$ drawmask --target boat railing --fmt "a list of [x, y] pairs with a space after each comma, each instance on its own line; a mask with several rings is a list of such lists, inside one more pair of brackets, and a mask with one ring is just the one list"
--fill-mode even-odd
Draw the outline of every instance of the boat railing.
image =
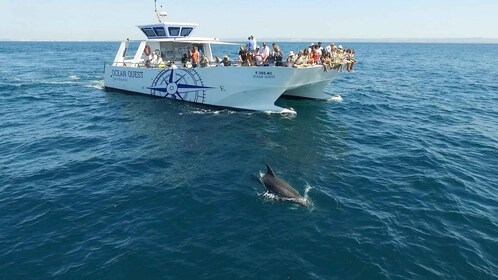
[[[185, 65], [179, 61], [175, 61], [175, 65], [179, 68], [183, 69], [200, 68], [225, 67], [249, 67], [264, 68], [266, 67], [303, 68], [324, 67], [324, 65], [319, 64], [309, 65], [295, 66], [291, 65], [291, 66], [286, 63], [278, 66], [272, 63], [265, 65], [243, 65], [241, 61], [234, 60], [230, 65], [223, 65], [223, 62], [210, 61], [207, 66], [200, 66], [195, 67], [190, 63]], [[171, 61], [166, 62], [159, 65], [147, 65], [145, 61], [140, 61], [137, 63], [132, 59], [121, 61], [114, 61], [113, 66], [129, 67], [138, 68], [150, 68], [165, 69], [169, 69]], [[340, 64], [329, 67], [330, 70], [335, 70], [341, 72], [345, 71], [346, 63]]]

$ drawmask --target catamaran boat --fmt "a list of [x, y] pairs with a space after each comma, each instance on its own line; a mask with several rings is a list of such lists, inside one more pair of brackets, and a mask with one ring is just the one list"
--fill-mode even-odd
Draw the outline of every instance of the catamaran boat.
[[[160, 23], [137, 26], [147, 38], [140, 42], [137, 50], [133, 57], [127, 57], [127, 51], [129, 47], [129, 40], [122, 42], [112, 64], [105, 66], [104, 85], [106, 89], [132, 92], [173, 99], [216, 106], [248, 110], [265, 111], [275, 113], [296, 113], [293, 109], [282, 108], [275, 105], [276, 100], [282, 96], [313, 99], [327, 99], [331, 96], [323, 92], [324, 88], [339, 75], [340, 71], [333, 70], [325, 72], [322, 64], [303, 68], [276, 66], [242, 66], [238, 64], [226, 67], [222, 67], [216, 64], [210, 64], [205, 67], [195, 67], [182, 63], [182, 57], [195, 46], [210, 62], [214, 62], [212, 50], [212, 45], [241, 45], [221, 41], [216, 38], [204, 38], [191, 36], [198, 25], [193, 23], [166, 22], [162, 20], [164, 13], [159, 13], [156, 5], [156, 13]], [[165, 63], [152, 66], [147, 63], [152, 50], [158, 54]]]

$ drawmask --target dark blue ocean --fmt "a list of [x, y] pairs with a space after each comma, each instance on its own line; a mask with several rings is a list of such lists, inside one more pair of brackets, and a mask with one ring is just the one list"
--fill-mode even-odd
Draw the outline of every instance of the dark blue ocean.
[[[0, 42], [0, 279], [498, 279], [498, 45], [446, 44], [343, 44], [356, 50], [358, 62], [354, 73], [345, 73], [325, 90], [337, 97], [329, 101], [279, 100], [278, 105], [293, 108], [299, 113], [293, 116], [226, 110], [103, 90], [103, 66], [113, 60], [120, 43]], [[306, 191], [313, 206], [308, 208], [268, 199], [258, 178], [267, 163], [302, 194]], [[285, 51], [303, 49], [307, 44], [281, 43]], [[218, 49], [214, 52], [235, 56], [236, 48]]]

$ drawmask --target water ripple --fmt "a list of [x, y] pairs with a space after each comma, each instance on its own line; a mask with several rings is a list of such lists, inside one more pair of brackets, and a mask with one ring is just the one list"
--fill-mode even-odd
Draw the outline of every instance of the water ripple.
[[[40, 43], [25, 43], [43, 58], [29, 63], [19, 60], [5, 60], [8, 67], [0, 70], [0, 152], [0, 278], [41, 279], [66, 278], [169, 278], [192, 279], [248, 278], [341, 279], [345, 278], [498, 279], [498, 201], [496, 167], [498, 160], [497, 65], [490, 62], [497, 56], [494, 45], [354, 44], [359, 60], [355, 74], [344, 74], [325, 91], [337, 97], [325, 102], [302, 100], [278, 100], [281, 106], [295, 108], [296, 116], [278, 116], [261, 113], [214, 109], [160, 99], [103, 91], [102, 64], [88, 61], [104, 61], [115, 54], [116, 43]], [[313, 207], [309, 210], [286, 203], [270, 203], [260, 196], [264, 189], [256, 178], [268, 162], [302, 194], [306, 190]], [[0, 43], [0, 57], [19, 48], [19, 43]], [[299, 43], [281, 43], [284, 52], [300, 49]], [[75, 61], [71, 65], [56, 63], [62, 55]], [[225, 46], [213, 50], [217, 53], [237, 53]], [[379, 72], [379, 61], [391, 62]], [[460, 59], [462, 52], [478, 55]], [[478, 73], [467, 65], [481, 65]], [[139, 46], [133, 41], [131, 49]]]

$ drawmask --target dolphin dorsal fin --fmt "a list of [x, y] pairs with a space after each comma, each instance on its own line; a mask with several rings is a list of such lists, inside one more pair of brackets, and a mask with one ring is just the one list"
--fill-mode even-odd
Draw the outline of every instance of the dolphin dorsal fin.
[[270, 164], [266, 163], [267, 169], [267, 174], [268, 174], [272, 176], [276, 177], [272, 169], [269, 165]]

